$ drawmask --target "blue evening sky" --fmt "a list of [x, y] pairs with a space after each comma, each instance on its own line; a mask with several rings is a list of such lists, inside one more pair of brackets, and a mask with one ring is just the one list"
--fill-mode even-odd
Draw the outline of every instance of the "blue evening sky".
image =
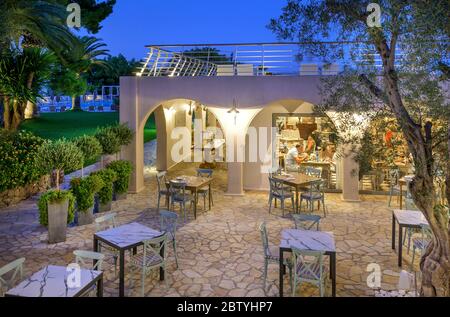
[[102, 39], [108, 45], [111, 55], [123, 54], [128, 58], [142, 59], [146, 53], [144, 46], [148, 44], [229, 43], [254, 42], [267, 42], [276, 41], [276, 37], [266, 26], [272, 17], [277, 17], [281, 12], [281, 8], [286, 4], [286, 0], [117, 0], [114, 12], [102, 23], [103, 29], [95, 36]]

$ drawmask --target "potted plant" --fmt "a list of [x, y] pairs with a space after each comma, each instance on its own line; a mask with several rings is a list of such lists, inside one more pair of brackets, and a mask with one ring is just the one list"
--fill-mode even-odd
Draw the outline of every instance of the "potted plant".
[[118, 160], [120, 161], [115, 161], [109, 164], [107, 168], [112, 170], [116, 172], [117, 178], [114, 184], [114, 191], [116, 200], [121, 200], [126, 199], [128, 191], [129, 185], [130, 176], [132, 172], [133, 168], [131, 163], [123, 160]]
[[102, 179], [103, 183], [103, 187], [98, 191], [97, 195], [99, 202], [99, 207], [98, 212], [102, 213], [110, 211], [112, 207], [113, 191], [113, 185], [117, 178], [117, 174], [114, 170], [110, 169], [104, 169], [91, 174], [92, 175], [96, 175]]
[[95, 138], [98, 140], [101, 145], [103, 150], [102, 153], [102, 166], [103, 168], [105, 159], [109, 161], [109, 158], [106, 158], [106, 156], [110, 156], [115, 154], [120, 151], [121, 144], [119, 139], [115, 132], [110, 128], [112, 127], [106, 127], [98, 130], [96, 134], [95, 133]]
[[83, 225], [91, 224], [93, 222], [94, 196], [104, 185], [103, 181], [98, 175], [92, 175], [84, 178], [76, 178], [72, 179], [71, 184], [71, 189], [76, 199], [77, 208], [78, 212], [78, 225], [82, 226]]
[[74, 209], [75, 199], [73, 195], [70, 191], [51, 190], [41, 195], [38, 202], [39, 216], [39, 220], [41, 225], [48, 227], [48, 242], [52, 244], [66, 241], [66, 232], [67, 224], [70, 224], [74, 218]]
[[[100, 155], [102, 155], [103, 150], [101, 145], [100, 142], [94, 137], [85, 135], [78, 138], [74, 141], [75, 144], [80, 150], [83, 154], [84, 158], [84, 163], [87, 164], [92, 164], [98, 159]], [[82, 173], [81, 175], [83, 178], [84, 174], [84, 170], [82, 167]]]
[[71, 223], [72, 203], [72, 193], [60, 190], [60, 180], [59, 175], [67, 169], [79, 169], [83, 164], [83, 155], [79, 149], [71, 142], [62, 139], [54, 142], [48, 141], [41, 146], [37, 154], [37, 165], [45, 171], [56, 175], [56, 190], [52, 190], [41, 196], [38, 203], [41, 217], [41, 224], [48, 226], [49, 243], [56, 243], [65, 241], [66, 235], [67, 223]]

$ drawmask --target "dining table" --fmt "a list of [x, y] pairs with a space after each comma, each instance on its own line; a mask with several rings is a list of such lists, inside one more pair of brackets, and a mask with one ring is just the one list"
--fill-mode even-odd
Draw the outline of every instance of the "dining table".
[[15, 287], [6, 292], [5, 297], [28, 297], [33, 298], [46, 297], [80, 297], [84, 295], [96, 286], [96, 293], [97, 297], [103, 297], [103, 272], [95, 270], [90, 270], [79, 268], [75, 268], [71, 266], [60, 266], [48, 265], [20, 283]]
[[[93, 245], [93, 252], [99, 252], [99, 242], [108, 245], [119, 252], [119, 297], [124, 297], [125, 293], [125, 252], [129, 250], [136, 254], [137, 251], [137, 247], [143, 245], [144, 241], [153, 239], [163, 235], [164, 233], [153, 229], [139, 223], [134, 222], [103, 231], [98, 232], [94, 234]], [[160, 269], [160, 280], [163, 281], [165, 273], [162, 267]], [[161, 257], [164, 253], [164, 246], [161, 249]], [[97, 263], [94, 259], [94, 265]]]
[[398, 237], [398, 266], [401, 267], [402, 265], [403, 238], [403, 228], [407, 228], [420, 229], [424, 225], [428, 225], [428, 222], [421, 211], [411, 210], [393, 210], [392, 217], [392, 249], [395, 250], [396, 234], [396, 222], [399, 228]]
[[329, 264], [330, 268], [330, 278], [332, 282], [332, 296], [336, 297], [336, 247], [334, 235], [332, 232], [317, 231], [309, 230], [285, 229], [281, 231], [281, 241], [279, 247], [279, 293], [280, 297], [283, 297], [283, 283], [285, 271], [284, 260], [284, 252], [292, 252], [292, 246], [299, 250], [310, 251], [319, 251], [324, 252], [325, 255], [329, 256], [330, 262]]
[[[194, 176], [182, 175], [177, 177], [173, 178], [166, 183], [167, 188], [169, 188], [171, 182], [178, 182], [186, 184], [185, 188], [190, 191], [194, 196], [194, 219], [196, 219], [197, 214], [198, 194], [200, 189], [208, 187], [208, 198], [209, 202], [208, 205], [210, 211], [211, 209], [212, 199], [211, 194], [212, 196], [212, 187], [211, 189], [213, 178]], [[166, 200], [169, 201], [169, 199]]]
[[292, 172], [288, 174], [274, 175], [273, 174], [273, 178], [281, 180], [285, 185], [295, 188], [295, 212], [298, 213], [299, 211], [299, 191], [312, 183], [322, 180], [316, 177], [307, 175], [303, 173]]

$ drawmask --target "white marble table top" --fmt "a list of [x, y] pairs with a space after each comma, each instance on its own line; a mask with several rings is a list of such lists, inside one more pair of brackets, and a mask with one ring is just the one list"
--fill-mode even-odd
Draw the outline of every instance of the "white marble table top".
[[394, 210], [393, 212], [395, 217], [400, 225], [407, 226], [415, 226], [428, 225], [428, 222], [421, 211], [405, 210]]
[[[87, 291], [89, 285], [93, 283], [103, 272], [81, 269], [79, 284], [77, 284], [77, 279], [71, 276], [76, 273], [74, 270], [64, 266], [47, 266], [40, 271], [35, 273], [30, 277], [6, 293], [6, 296], [33, 297], [76, 297], [82, 295], [83, 291]], [[71, 285], [73, 282], [77, 287]]]
[[334, 234], [330, 232], [326, 232], [306, 230], [286, 229], [281, 232], [282, 237], [281, 239], [280, 248], [285, 249], [289, 249], [295, 247], [301, 250], [322, 251], [330, 253], [336, 252]]
[[161, 236], [163, 233], [138, 223], [132, 223], [124, 225], [111, 229], [95, 233], [95, 235], [105, 241], [107, 241], [122, 249], [126, 249], [142, 242], [148, 240]]

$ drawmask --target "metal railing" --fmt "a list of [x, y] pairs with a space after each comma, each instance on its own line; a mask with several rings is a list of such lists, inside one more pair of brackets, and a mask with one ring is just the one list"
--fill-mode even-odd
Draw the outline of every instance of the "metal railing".
[[[194, 76], [241, 76], [320, 75], [335, 75], [356, 62], [361, 64], [374, 65], [381, 68], [381, 61], [376, 59], [378, 55], [366, 48], [364, 43], [342, 42], [316, 43], [316, 44], [334, 46], [342, 51], [341, 57], [331, 63], [309, 56], [303, 56], [300, 49], [301, 45], [314, 46], [315, 43], [262, 43], [218, 44], [186, 44], [164, 45], [146, 45], [149, 51], [136, 75], [156, 77], [165, 76], [171, 77]], [[399, 59], [403, 56], [399, 53]]]

